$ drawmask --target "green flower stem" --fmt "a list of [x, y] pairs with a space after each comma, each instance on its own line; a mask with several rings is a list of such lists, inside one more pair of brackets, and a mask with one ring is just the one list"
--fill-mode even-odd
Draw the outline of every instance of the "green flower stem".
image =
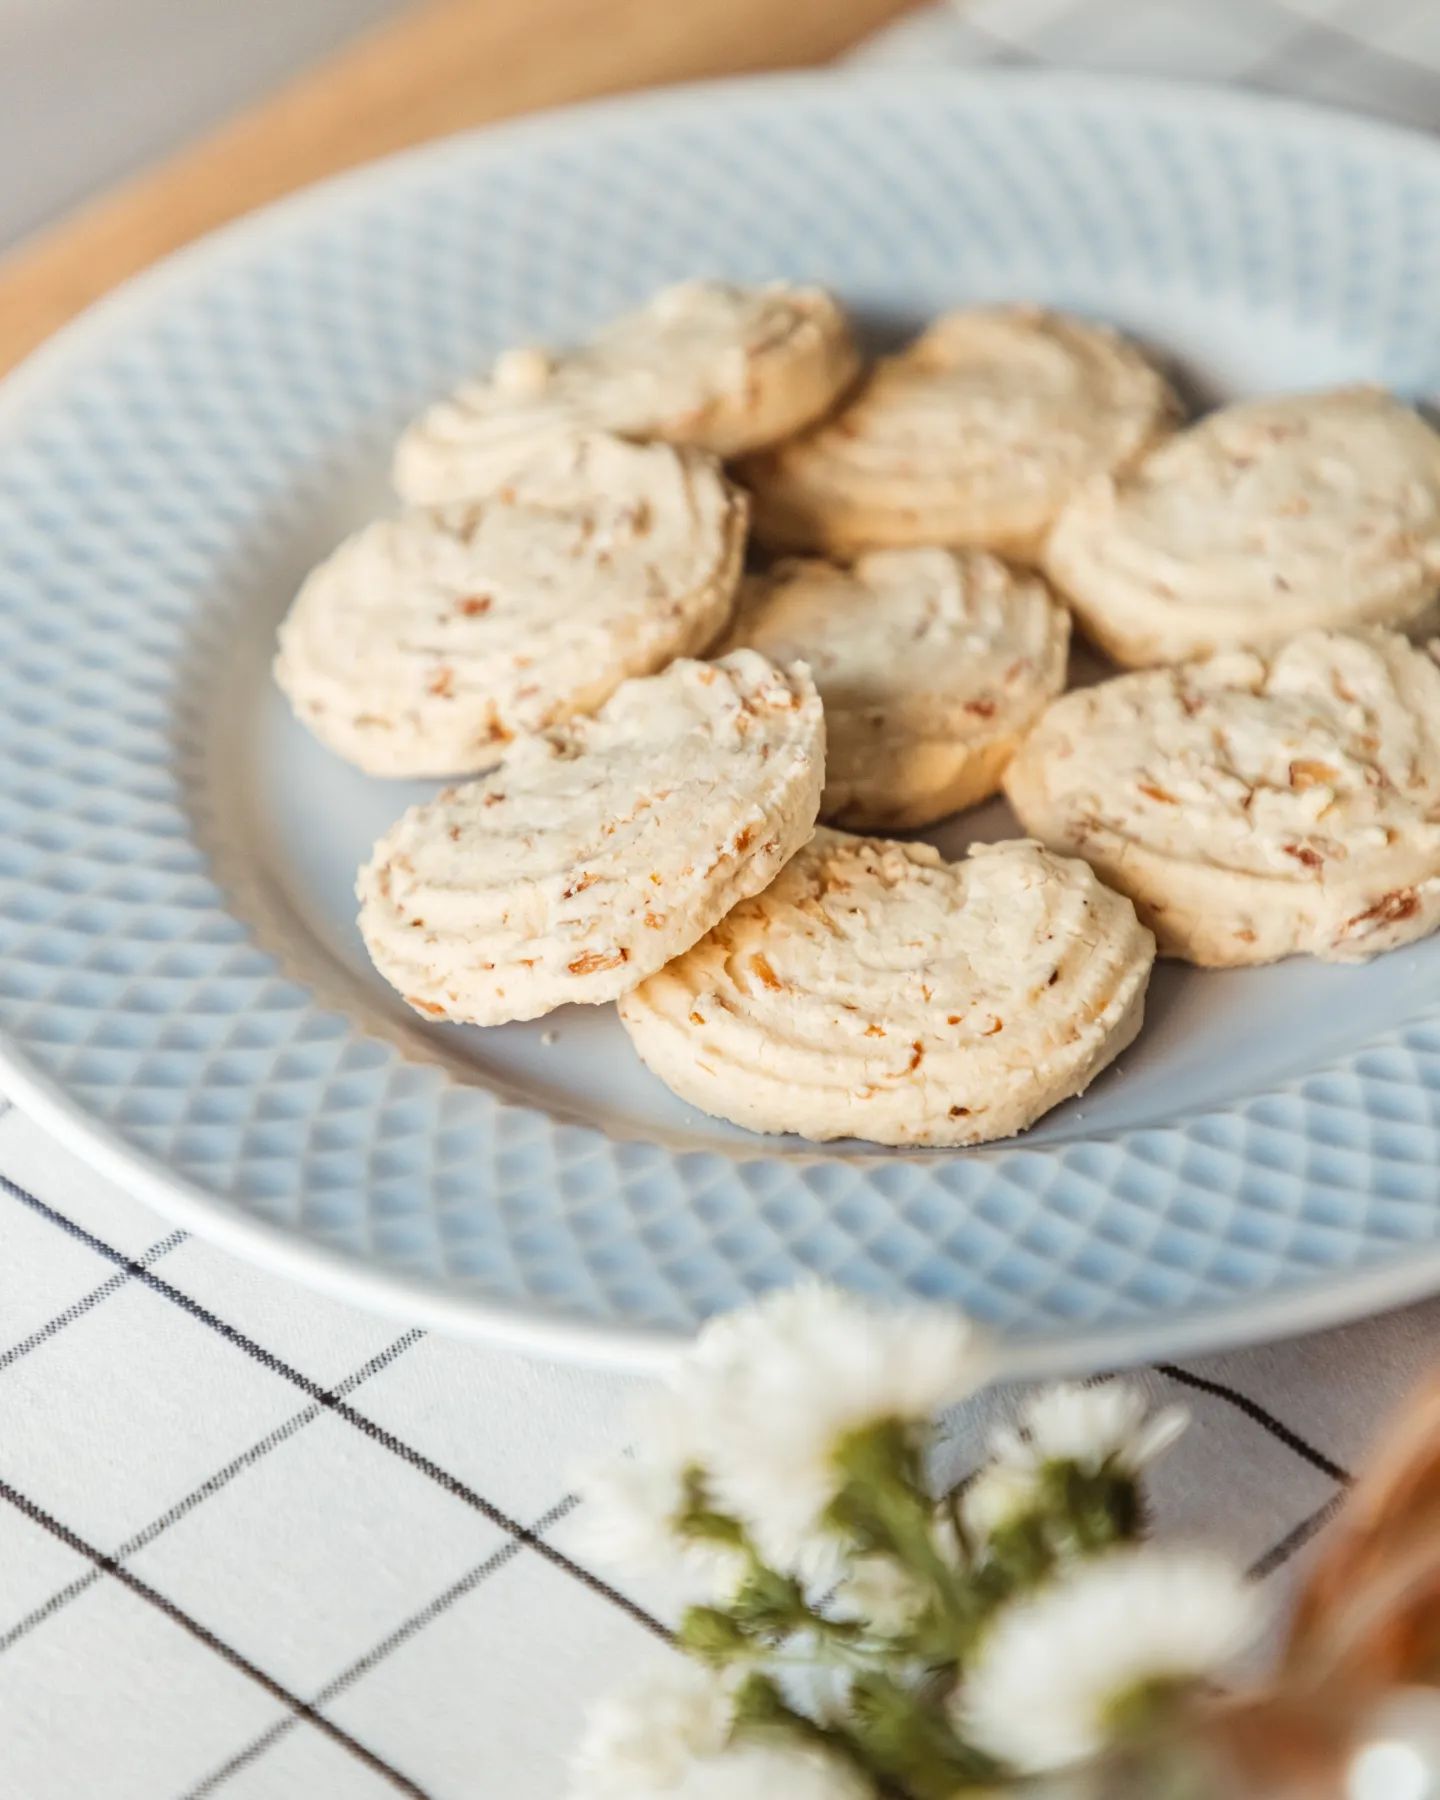
[[895, 1419], [852, 1434], [837, 1447], [834, 1459], [845, 1480], [830, 1509], [831, 1522], [852, 1537], [862, 1549], [892, 1556], [931, 1588], [940, 1611], [968, 1636], [970, 1622], [962, 1573], [950, 1566], [940, 1554], [934, 1542], [934, 1504], [923, 1486], [917, 1449], [905, 1425]]
[[849, 1765], [868, 1780], [874, 1780], [876, 1771], [845, 1732], [824, 1726], [789, 1706], [775, 1682], [765, 1675], [757, 1673], [748, 1677], [736, 1692], [734, 1704], [734, 1730], [739, 1735], [780, 1731], [821, 1747]]
[[967, 1563], [973, 1562], [976, 1549], [964, 1521], [960, 1487], [952, 1487], [945, 1495], [942, 1503], [959, 1549]]
[[957, 1737], [943, 1711], [906, 1686], [879, 1671], [858, 1675], [852, 1685], [850, 1737], [861, 1763], [895, 1790], [915, 1800], [952, 1800], [964, 1790], [992, 1785], [1001, 1772], [996, 1763]]
[[[748, 1572], [727, 1603], [688, 1608], [679, 1631], [683, 1647], [713, 1666], [747, 1669], [736, 1702], [737, 1731], [780, 1731], [800, 1736], [846, 1758], [888, 1800], [951, 1800], [993, 1791], [1005, 1771], [956, 1733], [944, 1702], [996, 1614], [1018, 1596], [1040, 1587], [1063, 1565], [1134, 1539], [1142, 1525], [1137, 1483], [1125, 1472], [1055, 1461], [1039, 1470], [1033, 1503], [980, 1544], [967, 1539], [956, 1494], [947, 1503], [960, 1551], [958, 1563], [946, 1556], [936, 1536], [937, 1507], [923, 1481], [921, 1434], [914, 1426], [893, 1419], [855, 1432], [836, 1446], [838, 1491], [821, 1525], [847, 1541], [854, 1555], [888, 1558], [924, 1589], [927, 1599], [910, 1629], [879, 1637], [864, 1619], [831, 1618], [812, 1605], [801, 1581], [766, 1564], [742, 1523], [712, 1506], [702, 1471], [694, 1470], [679, 1527], [688, 1536], [736, 1550]], [[784, 1666], [811, 1667], [831, 1663], [849, 1689], [844, 1723], [823, 1725], [788, 1705], [772, 1675]], [[1115, 1741], [1133, 1743], [1162, 1720], [1178, 1695], [1164, 1684], [1150, 1683], [1117, 1698], [1109, 1724]]]

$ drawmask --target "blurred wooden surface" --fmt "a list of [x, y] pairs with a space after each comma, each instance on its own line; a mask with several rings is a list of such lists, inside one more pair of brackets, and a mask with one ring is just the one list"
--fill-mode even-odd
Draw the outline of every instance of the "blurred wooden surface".
[[833, 58], [907, 7], [909, 0], [425, 0], [176, 157], [85, 207], [0, 262], [0, 372], [14, 364], [60, 325], [121, 280], [210, 229], [314, 179], [424, 139], [495, 119], [594, 95], [713, 75], [818, 63]]

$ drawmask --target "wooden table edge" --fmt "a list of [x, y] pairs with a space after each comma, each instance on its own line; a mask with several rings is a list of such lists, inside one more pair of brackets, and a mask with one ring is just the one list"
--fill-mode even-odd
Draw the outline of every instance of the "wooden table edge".
[[667, 82], [827, 62], [912, 5], [912, 0], [666, 0], [424, 0], [176, 155], [89, 203], [0, 259], [0, 374], [9, 369], [69, 320], [130, 276], [215, 228], [315, 180], [429, 138], [548, 106]]

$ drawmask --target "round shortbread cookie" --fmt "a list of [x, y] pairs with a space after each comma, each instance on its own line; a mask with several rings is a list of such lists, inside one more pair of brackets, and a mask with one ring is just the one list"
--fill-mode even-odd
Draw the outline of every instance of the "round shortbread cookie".
[[931, 845], [856, 837], [822, 828], [766, 892], [738, 906], [695, 947], [622, 998], [620, 1015], [643, 1061], [683, 1100], [753, 1130], [825, 1140], [844, 1136], [895, 1145], [960, 1145], [1011, 1136], [1090, 1082], [1137, 1034], [1155, 945], [1127, 900], [1103, 887], [1088, 866], [1024, 841], [972, 848], [966, 861], [947, 864]]
[[929, 549], [869, 552], [848, 569], [822, 561], [788, 562], [744, 582], [729, 642], [752, 646], [782, 665], [800, 659], [809, 665], [824, 704], [827, 730], [826, 782], [821, 816], [855, 828], [914, 829], [994, 794], [1016, 744], [1065, 684], [1070, 618], [1039, 578], [1020, 574], [986, 553]]
[[1124, 675], [1056, 701], [1006, 772], [1005, 790], [1027, 830], [1056, 849], [1085, 856], [1105, 880], [1131, 897], [1165, 953], [1207, 966], [1248, 965], [1306, 952], [1331, 961], [1359, 961], [1429, 933], [1440, 920], [1440, 668], [1399, 634], [1371, 629], [1353, 633], [1305, 632], [1271, 655], [1233, 651], [1196, 664]]
[[537, 1016], [565, 1004], [609, 1001], [686, 949], [738, 901], [763, 889], [812, 833], [823, 783], [824, 727], [820, 698], [803, 667], [784, 672], [748, 650], [714, 663], [679, 661], [661, 675], [625, 683], [597, 714], [520, 741], [498, 771], [409, 810], [380, 842], [358, 877], [359, 926], [376, 967], [416, 1010], [432, 1018], [491, 1024]]
[[848, 404], [807, 432], [744, 463], [740, 476], [754, 493], [756, 534], [777, 548], [845, 554], [868, 547], [963, 543], [1032, 560], [1059, 511], [1090, 477], [1124, 468], [1171, 428], [1177, 407], [1167, 382], [1139, 351], [1110, 330], [1027, 305], [959, 311], [940, 318], [905, 351], [881, 361]]
[[394, 480], [401, 495], [414, 504], [436, 505], [472, 498], [503, 482], [537, 439], [581, 426], [693, 445], [727, 457], [774, 442], [806, 426], [832, 406], [859, 371], [858, 355], [847, 319], [836, 301], [821, 289], [780, 284], [755, 288], [698, 279], [665, 289], [639, 310], [616, 321], [589, 343], [562, 354], [527, 347], [500, 356], [487, 380], [469, 383], [422, 415], [404, 434], [395, 453]]
[[347, 541], [308, 578], [281, 629], [275, 677], [301, 718], [325, 744], [372, 775], [461, 775], [495, 766], [512, 738], [594, 710], [625, 680], [707, 648], [729, 619], [743, 559], [747, 506], [707, 453], [588, 434], [555, 441], [535, 453], [509, 486], [486, 501], [378, 522]]
[[1417, 414], [1377, 388], [1350, 388], [1327, 393], [1260, 400], [1223, 408], [1156, 449], [1119, 480], [1095, 482], [1065, 510], [1048, 541], [1043, 564], [1093, 640], [1126, 666], [1143, 666], [1240, 648], [1266, 651], [1306, 628], [1403, 623], [1424, 608], [1440, 582], [1440, 438]]

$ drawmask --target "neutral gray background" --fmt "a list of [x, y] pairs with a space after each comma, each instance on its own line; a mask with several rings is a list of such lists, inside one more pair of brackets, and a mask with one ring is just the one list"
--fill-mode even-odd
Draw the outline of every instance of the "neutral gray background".
[[403, 0], [0, 0], [0, 247], [8, 246], [46, 221], [265, 94], [351, 36], [399, 9]]

